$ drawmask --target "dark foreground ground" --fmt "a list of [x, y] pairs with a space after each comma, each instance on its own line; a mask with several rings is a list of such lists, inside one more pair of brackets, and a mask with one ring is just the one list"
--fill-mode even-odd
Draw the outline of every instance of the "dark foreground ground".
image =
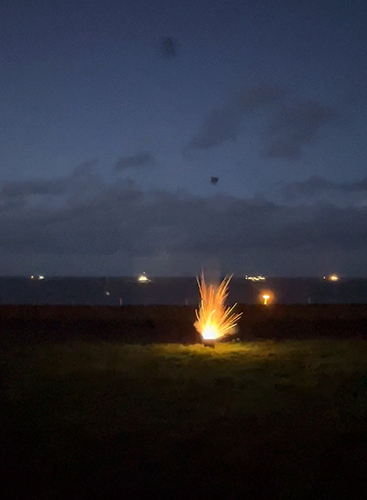
[[[84, 323], [83, 330], [67, 337], [65, 327], [56, 322], [26, 329], [27, 324], [3, 319], [0, 361], [1, 385], [1, 498], [12, 499], [166, 498], [249, 499], [359, 499], [367, 497], [367, 344], [361, 334], [361, 324], [350, 338], [343, 338], [340, 326], [339, 339], [314, 338], [317, 334], [308, 322], [310, 339], [296, 340], [266, 340], [221, 344], [214, 350], [198, 345], [162, 344], [125, 344], [108, 334], [108, 323]], [[145, 334], [140, 337], [147, 339], [149, 327], [142, 325]], [[60, 326], [57, 333], [52, 328], [52, 324]], [[87, 325], [93, 329], [88, 337]], [[264, 331], [263, 338], [271, 336]]]
[[[114, 341], [128, 343], [176, 343], [191, 344], [197, 342], [198, 337], [193, 324], [195, 320], [195, 307], [189, 306], [97, 306], [27, 305], [0, 305], [0, 347], [15, 341], [20, 342], [35, 343], [43, 341], [66, 342], [74, 339]], [[235, 312], [241, 312], [236, 338], [242, 341], [257, 340], [309, 339], [326, 337], [337, 339], [367, 338], [367, 304], [348, 305], [333, 304], [325, 305], [244, 305], [238, 304]]]

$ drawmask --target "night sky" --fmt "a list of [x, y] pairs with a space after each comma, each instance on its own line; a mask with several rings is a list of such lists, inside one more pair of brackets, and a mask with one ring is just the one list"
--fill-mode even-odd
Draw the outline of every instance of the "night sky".
[[[321, 276], [335, 271], [343, 276], [367, 276], [367, 2], [363, 0], [253, 0], [88, 0], [2, 0], [0, 20], [0, 275], [134, 275], [143, 271], [153, 275], [195, 275], [204, 266], [217, 265], [223, 273], [281, 276]], [[218, 184], [211, 183], [212, 175], [219, 178]]]

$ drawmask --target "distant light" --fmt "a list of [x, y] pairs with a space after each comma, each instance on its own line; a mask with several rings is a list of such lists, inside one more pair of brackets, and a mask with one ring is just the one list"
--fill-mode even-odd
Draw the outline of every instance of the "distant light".
[[139, 283], [147, 283], [151, 281], [146, 275], [144, 272], [143, 274], [139, 275], [138, 280]]
[[267, 305], [267, 301], [270, 299], [270, 295], [266, 294], [265, 293], [262, 297], [264, 302], [263, 301], [264, 305]]
[[106, 291], [105, 294], [106, 296], [110, 296], [110, 292], [108, 291]]
[[250, 280], [254, 282], [261, 281], [265, 281], [265, 277], [261, 276], [263, 275], [254, 276], [250, 276], [246, 275], [245, 278], [246, 280]]
[[330, 276], [329, 279], [331, 281], [338, 281], [339, 279], [340, 278], [336, 275], [334, 274]]
[[30, 278], [32, 281], [34, 279], [34, 275], [31, 275]]
[[38, 278], [39, 280], [43, 280], [46, 278], [42, 275], [39, 275]]

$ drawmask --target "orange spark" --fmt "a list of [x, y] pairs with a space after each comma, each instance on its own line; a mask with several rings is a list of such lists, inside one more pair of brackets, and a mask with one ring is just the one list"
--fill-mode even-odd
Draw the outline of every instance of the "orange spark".
[[236, 304], [230, 308], [224, 305], [228, 295], [228, 286], [232, 276], [224, 278], [218, 286], [206, 284], [203, 273], [201, 279], [197, 278], [198, 285], [201, 299], [199, 309], [195, 310], [197, 319], [194, 325], [196, 329], [200, 334], [204, 340], [216, 340], [229, 334], [234, 333], [237, 322], [242, 313], [233, 313]]

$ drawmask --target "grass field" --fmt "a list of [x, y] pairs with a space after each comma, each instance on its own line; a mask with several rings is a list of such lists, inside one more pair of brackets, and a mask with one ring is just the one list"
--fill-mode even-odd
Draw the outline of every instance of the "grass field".
[[201, 346], [161, 345], [129, 345], [97, 342], [51, 343], [10, 345], [1, 353], [3, 460], [4, 490], [10, 499], [149, 498], [153, 497], [225, 499], [358, 499], [366, 497], [367, 448], [367, 341], [313, 340], [309, 341], [259, 342], [219, 344], [215, 350]]

